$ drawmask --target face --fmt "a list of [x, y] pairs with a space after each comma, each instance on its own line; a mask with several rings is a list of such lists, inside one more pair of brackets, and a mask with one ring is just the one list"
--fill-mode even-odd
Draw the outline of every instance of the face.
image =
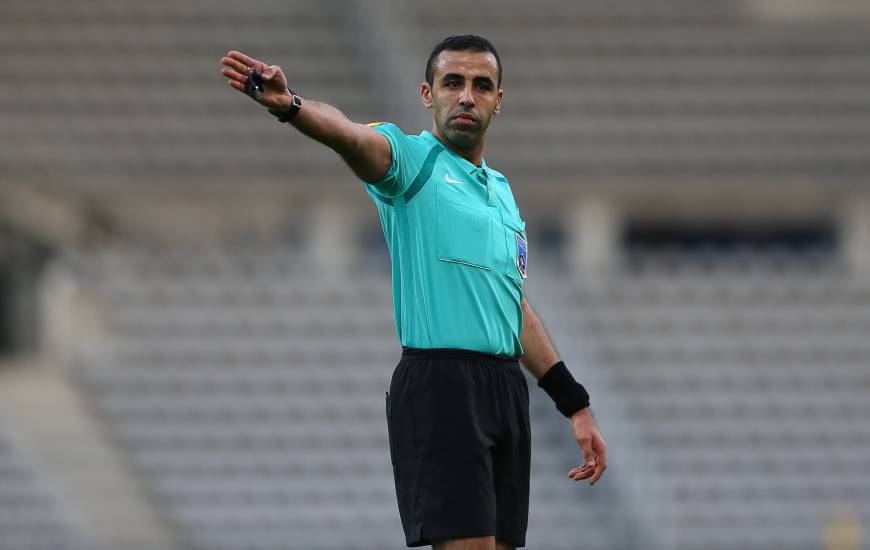
[[492, 52], [442, 51], [433, 64], [433, 82], [431, 86], [424, 82], [421, 89], [424, 106], [433, 110], [433, 117], [436, 129], [440, 133], [440, 137], [448, 140], [459, 149], [474, 149], [482, 143], [492, 117], [498, 114], [503, 96], [503, 91], [498, 88], [498, 65]]

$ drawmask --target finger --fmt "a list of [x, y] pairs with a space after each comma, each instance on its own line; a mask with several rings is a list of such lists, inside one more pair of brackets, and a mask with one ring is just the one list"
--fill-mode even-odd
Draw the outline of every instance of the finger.
[[256, 60], [246, 55], [241, 52], [235, 50], [231, 50], [227, 53], [227, 57], [234, 59], [240, 62], [246, 66], [250, 67], [254, 65]]
[[606, 469], [606, 464], [602, 463], [599, 463], [594, 472], [594, 474], [591, 478], [589, 482], [590, 486], [594, 485], [601, 477]]
[[245, 82], [247, 77], [244, 75], [240, 74], [234, 70], [227, 68], [221, 69], [221, 75], [233, 80], [243, 83]]
[[585, 436], [577, 440], [579, 444], [580, 444], [585, 465], [590, 466], [595, 464], [595, 454], [593, 450], [592, 440], [591, 436]]
[[606, 452], [606, 447], [602, 444], [599, 451], [597, 458], [597, 462], [598, 466], [606, 468], [607, 463]]
[[588, 472], [578, 473], [572, 478], [575, 482], [583, 480], [590, 478], [593, 474], [593, 473], [594, 472], [590, 471]]
[[594, 472], [594, 468], [588, 468], [584, 467], [584, 468], [577, 471], [572, 477], [576, 480], [589, 478]]
[[575, 481], [577, 481], [588, 478], [594, 473], [594, 469], [585, 466], [572, 469], [569, 473], [569, 477]]
[[244, 84], [239, 83], [238, 81], [232, 80], [228, 80], [228, 84], [232, 87], [243, 93], [247, 94]]
[[596, 464], [595, 473], [590, 481], [590, 485], [594, 485], [600, 478], [603, 474], [607, 467], [606, 450], [606, 445], [599, 435], [596, 440], [595, 444], [596, 454]]
[[245, 75], [248, 71], [248, 66], [237, 60], [227, 57], [222, 57], [221, 62], [224, 66], [231, 69], [240, 74]]
[[265, 64], [246, 55], [237, 51], [233, 50], [228, 52], [228, 57], [236, 60], [242, 63], [245, 67], [249, 67], [261, 72], [266, 68]]

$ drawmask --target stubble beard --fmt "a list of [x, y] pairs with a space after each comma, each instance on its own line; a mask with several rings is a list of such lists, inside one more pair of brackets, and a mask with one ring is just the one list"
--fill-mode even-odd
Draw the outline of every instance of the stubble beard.
[[444, 137], [454, 144], [458, 149], [469, 150], [476, 148], [481, 143], [486, 132], [486, 127], [479, 121], [479, 125], [473, 128], [466, 129], [462, 128], [456, 128], [452, 123], [450, 119], [442, 130]]

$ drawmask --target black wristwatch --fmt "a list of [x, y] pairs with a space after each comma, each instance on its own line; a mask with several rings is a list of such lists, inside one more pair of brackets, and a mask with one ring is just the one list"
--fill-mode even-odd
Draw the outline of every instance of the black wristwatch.
[[294, 118], [299, 111], [302, 105], [302, 98], [292, 91], [293, 90], [288, 90], [292, 96], [292, 102], [290, 108], [286, 111], [282, 112], [270, 108], [269, 113], [276, 117], [279, 122], [283, 123], [288, 122]]

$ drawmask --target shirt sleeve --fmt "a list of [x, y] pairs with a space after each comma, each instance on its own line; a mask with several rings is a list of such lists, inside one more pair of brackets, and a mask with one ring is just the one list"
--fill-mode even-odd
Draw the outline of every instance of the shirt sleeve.
[[385, 198], [393, 198], [401, 195], [407, 190], [422, 162], [423, 152], [419, 144], [406, 135], [395, 125], [391, 123], [378, 123], [369, 125], [387, 138], [391, 148], [391, 166], [384, 178], [375, 182], [365, 182], [369, 190]]

